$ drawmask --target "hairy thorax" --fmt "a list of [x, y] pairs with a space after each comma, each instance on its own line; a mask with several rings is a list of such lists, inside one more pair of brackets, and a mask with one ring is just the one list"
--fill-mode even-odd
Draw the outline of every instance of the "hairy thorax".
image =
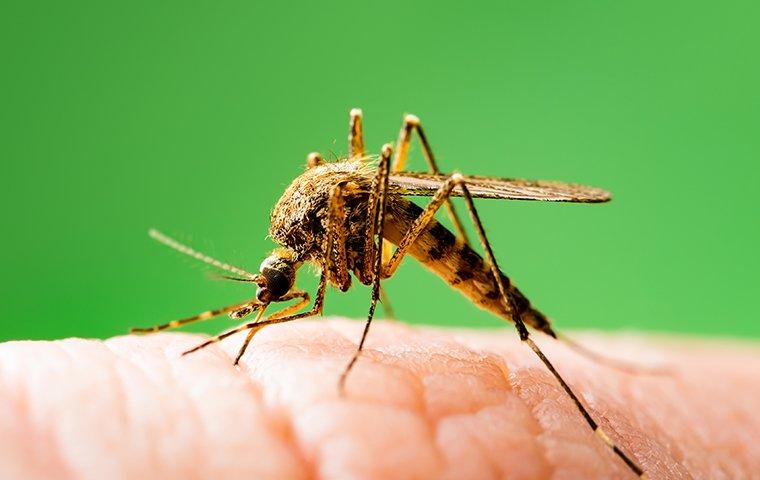
[[366, 163], [358, 161], [344, 161], [335, 163], [327, 163], [308, 169], [288, 186], [272, 211], [270, 221], [270, 236], [279, 244], [293, 250], [301, 260], [313, 262], [321, 266], [323, 264], [322, 251], [329, 218], [329, 202], [332, 190], [339, 184], [345, 183], [345, 224], [349, 270], [355, 270], [361, 262], [360, 257], [366, 232], [368, 218], [367, 207], [372, 180], [370, 174], [371, 170]]

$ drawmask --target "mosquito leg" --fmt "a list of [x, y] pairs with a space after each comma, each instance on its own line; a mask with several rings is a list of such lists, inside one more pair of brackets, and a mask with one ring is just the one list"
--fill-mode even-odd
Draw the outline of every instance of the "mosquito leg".
[[[265, 320], [261, 320], [249, 322], [215, 336], [189, 350], [183, 352], [183, 356], [189, 354], [204, 348], [220, 341], [239, 332], [251, 329], [256, 329], [257, 331], [265, 326], [304, 318], [321, 314], [323, 306], [324, 299], [327, 281], [327, 271], [323, 270], [321, 275], [319, 284], [312, 309], [306, 312], [280, 317], [275, 314]], [[308, 300], [308, 294], [304, 297]], [[296, 305], [302, 305], [301, 301]], [[292, 307], [288, 307], [284, 310], [288, 310]], [[253, 334], [248, 334], [251, 338]], [[242, 356], [242, 352], [238, 355]]]
[[466, 205], [482, 246], [486, 254], [486, 258], [490, 265], [491, 271], [505, 307], [510, 311], [521, 340], [529, 346], [555, 378], [565, 392], [573, 401], [580, 413], [591, 428], [618, 457], [622, 459], [631, 470], [640, 477], [646, 478], [642, 468], [621, 450], [617, 446], [592, 417], [576, 395], [546, 356], [533, 341], [522, 319], [514, 297], [508, 293], [509, 284], [505, 285], [506, 277], [502, 276], [484, 229], [465, 181], [461, 176], [456, 174], [452, 176], [457, 185], [461, 186]]
[[[262, 327], [254, 327], [250, 329], [250, 330], [234, 361], [233, 365], [238, 365], [240, 360], [253, 338], [254, 334]], [[268, 305], [266, 305], [260, 309], [258, 313], [254, 322], [259, 322], [265, 311]]]
[[[418, 117], [414, 115], [406, 115], [399, 134], [391, 170], [392, 173], [400, 172], [404, 171], [408, 157], [412, 132], [416, 131], [421, 142], [423, 155], [426, 161], [429, 173], [441, 173], [438, 167], [430, 145], [425, 134]], [[469, 246], [469, 241], [465, 230], [452, 202], [447, 199], [445, 203], [448, 214], [452, 222], [459, 237]]]
[[[290, 300], [294, 298], [300, 298], [299, 302], [284, 308], [269, 317], [269, 319], [276, 319], [284, 317], [293, 313], [299, 310], [308, 304], [309, 300], [309, 294], [304, 291], [294, 291], [285, 295], [278, 300], [278, 302]], [[249, 332], [235, 359], [234, 365], [238, 365], [240, 360], [254, 336], [262, 327], [252, 327]], [[266, 306], [259, 311], [255, 321], [255, 322], [259, 322], [264, 313]]]
[[[254, 333], [249, 333], [244, 344], [246, 348], [255, 333], [266, 325], [285, 322], [322, 314], [324, 299], [328, 277], [333, 269], [332, 261], [333, 257], [333, 248], [336, 243], [335, 239], [338, 227], [343, 222], [343, 218], [339, 218], [332, 214], [337, 210], [330, 208], [331, 214], [328, 221], [328, 226], [323, 245], [324, 263], [320, 277], [320, 281], [313, 305], [310, 311], [290, 315], [282, 316], [285, 312], [289, 312], [302, 307], [308, 302], [308, 294], [304, 292], [291, 292], [282, 297], [281, 301], [299, 297], [303, 298], [300, 302], [277, 313], [264, 320], [250, 322], [224, 332], [183, 353], [185, 355], [196, 351], [218, 342], [234, 334], [245, 330], [254, 329]], [[331, 197], [331, 203], [338, 199], [338, 194], [334, 191]], [[241, 357], [245, 349], [244, 347], [239, 354], [237, 360]], [[336, 187], [336, 191], [341, 190]]]
[[438, 209], [445, 203], [453, 189], [461, 177], [455, 174], [445, 181], [433, 196], [428, 204], [421, 214], [417, 217], [412, 225], [399, 242], [395, 251], [388, 262], [384, 265], [382, 273], [383, 278], [391, 277], [395, 272], [404, 256], [414, 242], [418, 238], [433, 219]]
[[[351, 278], [348, 269], [346, 243], [346, 222], [345, 201], [344, 196], [350, 188], [345, 181], [334, 186], [331, 192], [328, 214], [328, 220], [329, 230], [327, 237], [330, 244], [330, 256], [325, 258], [330, 260], [330, 268], [325, 267], [340, 290], [344, 292], [350, 288], [351, 282]], [[333, 254], [332, 248], [336, 250]]]
[[300, 300], [294, 304], [286, 307], [270, 316], [270, 319], [283, 317], [295, 312], [306, 306], [309, 301], [309, 294], [305, 291], [297, 290], [289, 293], [278, 299], [278, 302], [282, 302], [291, 300], [298, 297]]
[[307, 159], [307, 167], [309, 168], [313, 168], [317, 166], [321, 165], [325, 162], [324, 161], [323, 157], [317, 152], [312, 152], [308, 154]]
[[354, 107], [350, 112], [350, 122], [348, 140], [348, 158], [362, 158], [365, 154], [365, 149], [362, 125], [362, 110]]
[[[384, 203], [387, 195], [390, 167], [390, 156], [392, 153], [392, 146], [385, 144], [383, 148], [375, 177], [374, 177], [368, 202], [368, 219], [363, 252], [363, 260], [362, 265], [359, 271], [359, 278], [362, 284], [368, 285], [373, 283], [374, 279], [374, 266], [376, 261], [376, 257], [380, 257], [382, 262], [382, 253], [380, 249], [385, 247], [377, 247], [375, 237], [378, 233], [378, 218], [381, 206], [384, 210]], [[385, 245], [381, 241], [379, 245]]]
[[379, 194], [377, 200], [377, 213], [373, 222], [374, 226], [373, 230], [377, 233], [378, 240], [376, 245], [373, 234], [371, 240], [375, 250], [372, 283], [372, 290], [370, 306], [362, 336], [357, 349], [342, 374], [339, 381], [339, 390], [342, 395], [345, 391], [345, 382], [350, 372], [361, 354], [374, 314], [380, 294], [380, 284], [382, 268], [382, 256], [380, 252], [383, 236], [383, 228], [388, 189], [390, 160], [392, 148], [388, 143], [382, 147], [381, 159], [378, 168], [378, 174]]
[[591, 416], [577, 396], [532, 339], [522, 318], [514, 297], [510, 292], [510, 286], [508, 278], [502, 275], [491, 248], [464, 178], [458, 174], [453, 174], [439, 189], [433, 196], [428, 205], [415, 221], [399, 242], [396, 250], [382, 273], [384, 277], [391, 276], [410, 247], [430, 223], [438, 209], [442, 206], [453, 190], [457, 186], [461, 188], [468, 211], [486, 255], [493, 278], [504, 307], [514, 322], [520, 338], [524, 342], [529, 346], [555, 378], [565, 392], [573, 401], [576, 407], [592, 429], [607, 445], [614, 453], [620, 457], [633, 472], [644, 478], [643, 470], [629, 457], [617, 447]]
[[206, 320], [223, 314], [248, 310], [248, 314], [261, 306], [257, 301], [249, 301], [203, 312], [197, 315], [190, 317], [172, 321], [167, 323], [146, 328], [131, 328], [129, 333], [151, 333], [177, 327], [198, 321]]

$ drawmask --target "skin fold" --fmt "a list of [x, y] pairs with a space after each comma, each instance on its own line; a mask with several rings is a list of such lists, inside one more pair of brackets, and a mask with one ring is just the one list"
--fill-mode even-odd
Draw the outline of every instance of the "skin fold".
[[[258, 333], [238, 368], [231, 365], [245, 332], [187, 357], [179, 354], [203, 340], [203, 336], [178, 333], [117, 337], [105, 341], [76, 339], [47, 342], [7, 342], [0, 346], [0, 478], [169, 479], [177, 478], [324, 479], [514, 479], [635, 478], [590, 430], [547, 371], [510, 330], [447, 330], [381, 321], [374, 323], [365, 351], [348, 380], [344, 399], [337, 392], [337, 379], [354, 350], [363, 325], [353, 321], [327, 319], [272, 326]], [[596, 351], [649, 368], [667, 370], [659, 374], [631, 374], [594, 363], [548, 337], [536, 336], [539, 344], [621, 448], [632, 454], [652, 479], [760, 478], [760, 416], [757, 412], [760, 395], [760, 351], [756, 344], [640, 335], [574, 333], [573, 338]]]

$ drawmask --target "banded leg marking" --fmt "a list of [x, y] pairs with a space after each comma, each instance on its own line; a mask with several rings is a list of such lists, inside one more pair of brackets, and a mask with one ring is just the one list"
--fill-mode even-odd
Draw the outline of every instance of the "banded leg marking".
[[426, 208], [415, 221], [407, 232], [402, 238], [393, 256], [382, 273], [384, 277], [391, 276], [410, 247], [433, 218], [436, 212], [449, 196], [454, 188], [459, 186], [463, 193], [464, 200], [489, 264], [492, 276], [497, 287], [504, 306], [511, 315], [521, 340], [528, 345], [554, 377], [564, 391], [571, 399], [582, 416], [591, 428], [619, 458], [623, 460], [630, 470], [642, 478], [647, 478], [641, 467], [617, 446], [592, 417], [574, 392], [541, 350], [534, 342], [520, 315], [520, 311], [516, 305], [515, 300], [508, 290], [509, 285], [505, 285], [501, 272], [465, 181], [461, 175], [453, 174], [439, 189], [434, 195]]
[[365, 156], [365, 149], [362, 124], [362, 113], [361, 109], [355, 108], [350, 111], [350, 121], [348, 141], [348, 158], [360, 158]]
[[[400, 131], [396, 147], [396, 151], [391, 171], [394, 173], [404, 171], [408, 157], [410, 147], [412, 131], [416, 131], [421, 143], [423, 155], [426, 161], [430, 173], [440, 174], [441, 172], [438, 167], [430, 145], [421, 124], [419, 118], [414, 115], [406, 115]], [[462, 239], [465, 244], [470, 245], [467, 234], [451, 200], [447, 199], [445, 203], [448, 214], [454, 226], [458, 236]]]
[[152, 333], [189, 324], [195, 322], [209, 319], [227, 313], [231, 313], [249, 309], [249, 313], [261, 307], [261, 304], [254, 300], [250, 300], [245, 302], [235, 304], [217, 309], [206, 311], [194, 316], [171, 321], [167, 323], [145, 328], [141, 327], [136, 327], [129, 330], [130, 333]]
[[361, 339], [357, 349], [341, 375], [339, 382], [339, 390], [340, 394], [345, 394], [345, 383], [348, 376], [362, 352], [369, 330], [380, 294], [380, 284], [382, 269], [382, 255], [380, 249], [382, 248], [384, 216], [385, 216], [389, 178], [390, 159], [392, 152], [392, 147], [388, 143], [382, 147], [381, 159], [378, 168], [377, 181], [379, 188], [379, 193], [377, 201], [377, 210], [372, 222], [374, 231], [378, 236], [376, 244], [373, 233], [370, 239], [374, 248], [372, 280], [372, 290], [370, 306]]
[[[235, 360], [238, 361], [256, 332], [265, 326], [273, 324], [286, 322], [322, 314], [325, 294], [329, 275], [332, 268], [333, 248], [336, 243], [335, 238], [338, 231], [336, 216], [331, 215], [328, 222], [328, 226], [323, 245], [324, 261], [319, 284], [312, 309], [306, 312], [293, 314], [289, 313], [303, 307], [308, 301], [309, 296], [306, 292], [300, 291], [292, 292], [283, 296], [280, 300], [290, 299], [298, 297], [303, 299], [296, 304], [286, 308], [264, 320], [256, 320], [231, 329], [211, 338], [191, 349], [183, 352], [183, 356], [209, 346], [239, 332], [251, 329], [254, 333], [249, 333], [239, 354]], [[334, 195], [330, 198], [334, 201], [336, 197]], [[336, 211], [332, 207], [330, 211]]]

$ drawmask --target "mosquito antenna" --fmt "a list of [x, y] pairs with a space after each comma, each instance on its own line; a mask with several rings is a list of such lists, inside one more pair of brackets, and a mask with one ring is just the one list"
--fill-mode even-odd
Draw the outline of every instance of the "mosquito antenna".
[[218, 280], [220, 279], [225, 280], [248, 283], [257, 283], [258, 279], [252, 278], [246, 278], [240, 277], [221, 274], [214, 272], [210, 272], [209, 275], [210, 278]]
[[150, 229], [148, 233], [150, 237], [167, 246], [179, 252], [187, 255], [203, 262], [207, 264], [225, 271], [233, 273], [242, 277], [246, 277], [252, 280], [256, 279], [258, 276], [242, 269], [220, 261], [195, 250], [188, 246], [177, 241], [155, 229]]

